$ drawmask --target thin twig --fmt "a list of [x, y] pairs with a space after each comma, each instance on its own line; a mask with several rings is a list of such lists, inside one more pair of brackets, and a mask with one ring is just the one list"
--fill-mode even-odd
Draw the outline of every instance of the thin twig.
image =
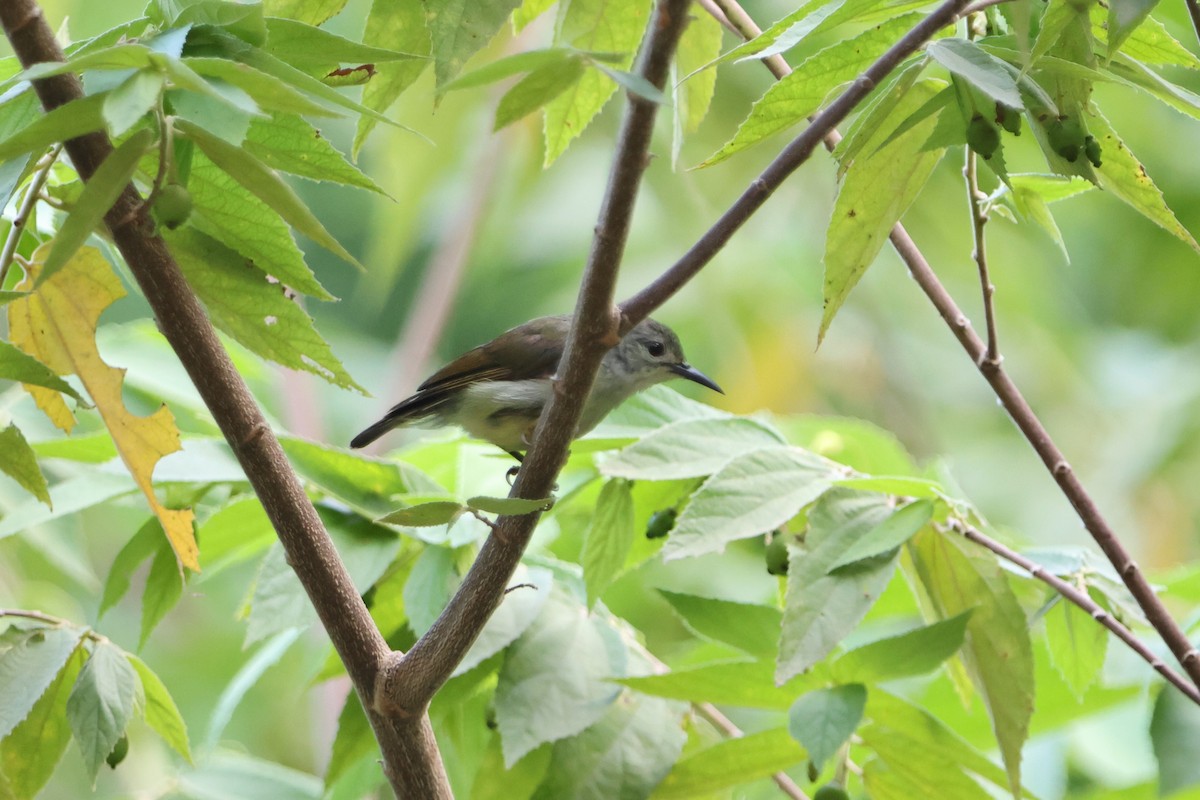
[[973, 249], [972, 256], [977, 265], [980, 281], [987, 336], [984, 368], [995, 369], [999, 367], [1000, 361], [994, 305], [995, 285], [990, 281], [985, 242], [985, 229], [988, 217], [981, 204], [985, 198], [978, 188], [977, 169], [977, 157], [975, 151], [967, 146], [964, 170], [964, 174], [973, 229]]
[[[692, 704], [696, 711], [729, 738], [741, 738], [745, 733], [714, 705], [706, 702]], [[772, 774], [771, 778], [785, 795], [794, 800], [809, 800], [808, 796], [803, 791], [785, 772], [780, 771]]]
[[1200, 705], [1200, 690], [1168, 665], [1129, 629], [1097, 603], [1085, 592], [1059, 577], [1049, 572], [1042, 566], [993, 539], [961, 519], [951, 518], [945, 527], [986, 548], [999, 557], [1022, 568], [1035, 578], [1045, 583], [1066, 599], [1077, 606], [1110, 631], [1168, 681], [1194, 702]]
[[781, 152], [749, 187], [679, 260], [645, 288], [621, 304], [621, 332], [625, 333], [662, 305], [707, 265], [751, 215], [758, 210], [790, 175], [809, 158], [817, 145], [899, 64], [922, 46], [942, 28], [953, 23], [958, 13], [969, 0], [948, 0], [916, 25], [881, 56], [834, 101], [815, 117], [808, 127]]
[[979, 1], [967, 7], [960, 13], [958, 18], [961, 19], [968, 17], [972, 14], [981, 12], [991, 7], [1013, 1], [1011, 0], [979, 0]]
[[0, 253], [0, 287], [3, 287], [25, 227], [39, 198], [41, 190], [49, 176], [54, 164], [63, 148], [62, 144], [57, 144], [45, 158], [45, 162], [33, 176], [14, 219], [9, 234]]
[[[603, 355], [617, 342], [617, 317], [613, 304], [616, 279], [647, 157], [658, 106], [630, 92], [589, 259], [583, 275], [575, 314], [549, 404], [541, 416], [529, 450], [509, 496], [534, 499], [548, 496], [566, 459], [568, 448]], [[399, 715], [422, 711], [473, 643], [500, 601], [541, 514], [500, 516], [496, 532], [487, 539], [455, 595], [427, 633], [406, 654], [394, 653], [380, 674], [374, 701], [379, 709]], [[636, 72], [659, 89], [663, 88], [676, 47], [687, 21], [688, 0], [659, 0], [652, 15]]]
[[1198, 40], [1200, 40], [1200, 3], [1196, 0], [1186, 0], [1186, 7]]
[[[1051, 474], [1106, 557], [1115, 567], [1149, 621], [1179, 661], [1193, 683], [1200, 685], [1200, 654], [1162, 604], [1140, 570], [1121, 544], [1096, 505], [1013, 382], [1000, 366], [991, 369], [986, 358], [987, 348], [938, 279], [902, 224], [896, 223], [889, 238], [901, 259], [973, 361]], [[760, 34], [761, 30], [735, 0], [714, 0], [729, 21], [733, 23], [747, 41]], [[836, 131], [830, 130], [830, 137], [840, 138]], [[776, 66], [767, 65], [779, 77]]]

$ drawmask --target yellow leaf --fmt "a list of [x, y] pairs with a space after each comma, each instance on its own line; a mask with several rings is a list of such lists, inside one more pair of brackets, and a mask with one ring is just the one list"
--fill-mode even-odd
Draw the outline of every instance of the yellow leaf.
[[[69, 366], [62, 370], [55, 364], [68, 363], [66, 357], [59, 347], [59, 342], [53, 337], [38, 335], [47, 328], [47, 321], [36, 314], [36, 309], [26, 298], [12, 302], [9, 306], [10, 343], [49, 366], [57, 374], [61, 375], [71, 371]], [[54, 425], [69, 435], [76, 424], [76, 419], [60, 392], [29, 384], [22, 385]], [[32, 286], [31, 279], [28, 275], [21, 286]]]
[[[197, 548], [193, 532], [193, 513], [190, 509], [176, 510], [162, 506], [154, 494], [151, 478], [157, 462], [165, 455], [180, 450], [179, 433], [172, 414], [165, 404], [148, 417], [139, 417], [123, 406], [122, 389], [125, 370], [108, 366], [101, 358], [95, 343], [96, 324], [103, 310], [126, 293], [99, 250], [85, 246], [28, 296], [9, 304], [12, 341], [59, 374], [74, 373], [79, 377], [103, 419], [122, 458], [164, 528], [182, 566], [198, 571]], [[44, 246], [35, 253], [31, 269], [20, 288], [32, 288], [48, 248]], [[39, 398], [39, 406], [55, 419]]]

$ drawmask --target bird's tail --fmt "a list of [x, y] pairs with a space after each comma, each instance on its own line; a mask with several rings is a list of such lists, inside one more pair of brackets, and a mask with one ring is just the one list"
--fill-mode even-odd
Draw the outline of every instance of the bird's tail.
[[395, 405], [384, 417], [361, 432], [352, 440], [350, 446], [355, 449], [364, 447], [394, 428], [410, 423], [416, 422], [437, 414], [439, 408], [443, 408], [450, 398], [443, 392], [419, 392]]
[[354, 437], [350, 444], [351, 448], [358, 449], [366, 446], [373, 442], [390, 430], [402, 424], [403, 420], [388, 414], [388, 416], [373, 424]]

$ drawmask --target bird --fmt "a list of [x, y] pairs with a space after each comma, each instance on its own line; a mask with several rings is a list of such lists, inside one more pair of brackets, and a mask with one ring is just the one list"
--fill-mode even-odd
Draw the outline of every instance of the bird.
[[[400, 401], [380, 419], [353, 438], [351, 448], [363, 448], [394, 428], [411, 424], [435, 427], [458, 425], [472, 437], [490, 442], [520, 461], [531, 443], [534, 428], [551, 395], [551, 383], [563, 354], [571, 322], [571, 315], [540, 317], [510, 329], [493, 340], [462, 354], [423, 382], [414, 394]], [[669, 327], [651, 318], [638, 323], [604, 356], [575, 432], [575, 439], [589, 432], [609, 413], [633, 394], [673, 378], [683, 378], [723, 394], [718, 384], [687, 363], [678, 337]]]

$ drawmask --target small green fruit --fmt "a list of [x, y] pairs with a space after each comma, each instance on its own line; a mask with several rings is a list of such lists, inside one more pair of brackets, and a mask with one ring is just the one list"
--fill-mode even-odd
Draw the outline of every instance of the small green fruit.
[[1094, 167], [1098, 168], [1102, 166], [1101, 156], [1102, 152], [1099, 142], [1093, 136], [1089, 135], [1085, 138], [1084, 149], [1085, 155]]
[[128, 752], [129, 746], [127, 736], [123, 735], [116, 743], [113, 749], [106, 758], [106, 762], [110, 768], [115, 769], [125, 758]]
[[675, 524], [677, 516], [677, 511], [673, 507], [654, 512], [651, 516], [648, 522], [645, 535], [647, 539], [656, 539], [666, 537], [673, 528]]
[[813, 800], [850, 800], [848, 793], [840, 786], [831, 783], [822, 786], [813, 794]]
[[765, 560], [768, 573], [772, 575], [788, 575], [789, 555], [786, 540], [786, 536], [776, 532], [766, 544], [765, 553]]
[[1016, 109], [1006, 106], [1001, 103], [996, 103], [996, 122], [1003, 128], [1014, 135], [1019, 136], [1021, 132], [1021, 112]]
[[968, 146], [977, 153], [987, 159], [991, 157], [1000, 146], [1000, 134], [998, 129], [980, 113], [975, 113], [967, 125], [966, 136]]
[[179, 184], [166, 184], [160, 191], [154, 203], [154, 212], [159, 222], [169, 229], [173, 230], [186, 222], [192, 213], [193, 207], [193, 202], [189, 192], [185, 187]]

